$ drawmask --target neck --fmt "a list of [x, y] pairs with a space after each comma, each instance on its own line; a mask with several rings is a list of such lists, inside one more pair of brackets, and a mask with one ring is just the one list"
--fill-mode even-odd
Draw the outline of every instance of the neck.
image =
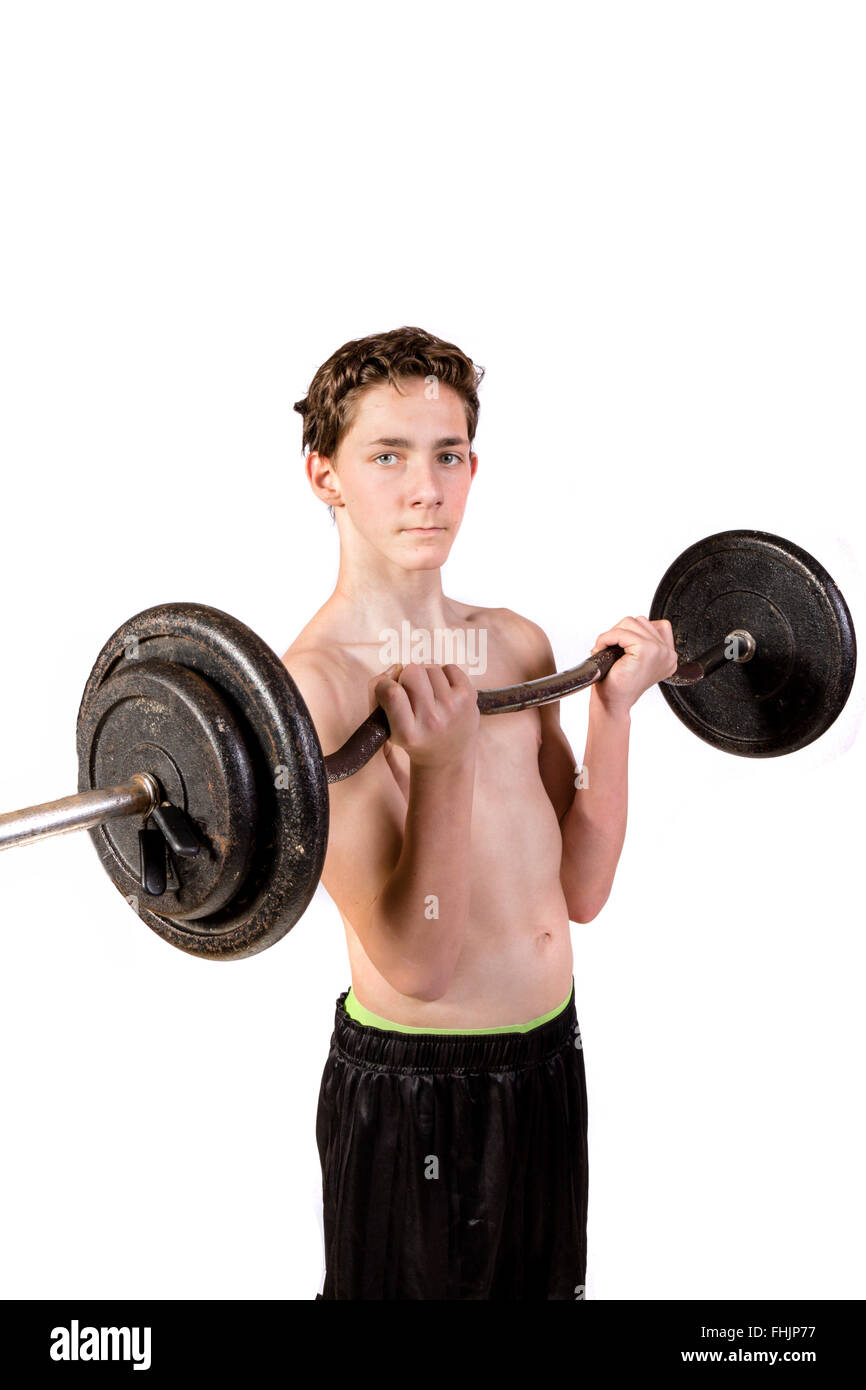
[[407, 619], [413, 628], [432, 630], [453, 626], [456, 620], [452, 604], [443, 593], [440, 568], [407, 569], [368, 547], [358, 547], [342, 544], [338, 576], [331, 602], [340, 609], [356, 640], [378, 640], [382, 629], [398, 627]]

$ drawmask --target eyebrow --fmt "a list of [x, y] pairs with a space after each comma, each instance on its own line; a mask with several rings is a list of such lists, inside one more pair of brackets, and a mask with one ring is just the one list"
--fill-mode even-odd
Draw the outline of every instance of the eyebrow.
[[[413, 448], [413, 441], [407, 438], [399, 437], [381, 437], [367, 442], [364, 447], [370, 447], [374, 445], [381, 445], [398, 448]], [[469, 441], [466, 437], [448, 436], [435, 441], [433, 447], [438, 449], [447, 446], [468, 445]]]

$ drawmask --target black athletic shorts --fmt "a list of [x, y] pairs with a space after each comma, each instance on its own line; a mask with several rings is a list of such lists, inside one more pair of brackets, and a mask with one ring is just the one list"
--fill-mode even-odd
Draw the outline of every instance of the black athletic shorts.
[[317, 1143], [322, 1167], [325, 1280], [319, 1299], [432, 1299], [571, 1300], [584, 1298], [588, 1185], [587, 1108], [584, 1062], [573, 989], [563, 1012], [527, 1032], [445, 1035], [388, 1031], [357, 1022], [343, 1008], [348, 990], [337, 999], [334, 1031], [321, 1083], [317, 1117]]

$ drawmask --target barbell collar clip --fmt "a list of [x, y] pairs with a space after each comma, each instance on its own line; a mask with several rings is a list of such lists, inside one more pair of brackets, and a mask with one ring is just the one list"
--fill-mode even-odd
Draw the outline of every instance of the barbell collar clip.
[[200, 843], [195, 827], [187, 814], [169, 801], [164, 801], [154, 809], [151, 818], [162, 833], [171, 850], [180, 857], [194, 857], [200, 852]]
[[166, 842], [161, 831], [157, 828], [143, 827], [139, 831], [140, 875], [140, 885], [143, 892], [152, 897], [160, 897], [165, 893], [167, 880], [166, 861]]

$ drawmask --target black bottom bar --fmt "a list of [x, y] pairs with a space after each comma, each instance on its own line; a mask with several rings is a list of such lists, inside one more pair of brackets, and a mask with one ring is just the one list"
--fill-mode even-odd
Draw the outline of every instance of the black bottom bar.
[[[604, 1372], [666, 1373], [674, 1367], [706, 1364], [810, 1367], [823, 1375], [859, 1364], [865, 1341], [862, 1301], [575, 1301], [573, 1306], [515, 1326], [514, 1320], [475, 1314], [463, 1327], [467, 1335], [458, 1346], [443, 1333], [443, 1313], [423, 1315], [407, 1330], [404, 1317], [373, 1315], [377, 1327], [375, 1362], [398, 1349], [408, 1334], [416, 1351], [409, 1364], [401, 1359], [400, 1382], [431, 1384], [434, 1359], [456, 1358], [463, 1376], [471, 1373], [477, 1357], [487, 1385], [499, 1351], [512, 1359], [518, 1342], [542, 1380], [553, 1373], [560, 1344], [578, 1380], [581, 1367], [590, 1365]], [[337, 1369], [334, 1362], [333, 1314], [304, 1312], [285, 1301], [165, 1301], [95, 1302], [74, 1300], [58, 1302], [7, 1302], [2, 1305], [2, 1349], [17, 1384], [29, 1384], [42, 1373], [50, 1378], [132, 1376], [139, 1364], [141, 1384], [214, 1374], [225, 1384], [230, 1376], [244, 1377], [240, 1384], [274, 1381], [281, 1372], [292, 1378], [302, 1365], [309, 1380], [320, 1369], [330, 1381]], [[371, 1362], [371, 1344], [340, 1342], [345, 1373]], [[97, 1349], [104, 1359], [87, 1359]], [[552, 1348], [550, 1337], [564, 1339]]]

